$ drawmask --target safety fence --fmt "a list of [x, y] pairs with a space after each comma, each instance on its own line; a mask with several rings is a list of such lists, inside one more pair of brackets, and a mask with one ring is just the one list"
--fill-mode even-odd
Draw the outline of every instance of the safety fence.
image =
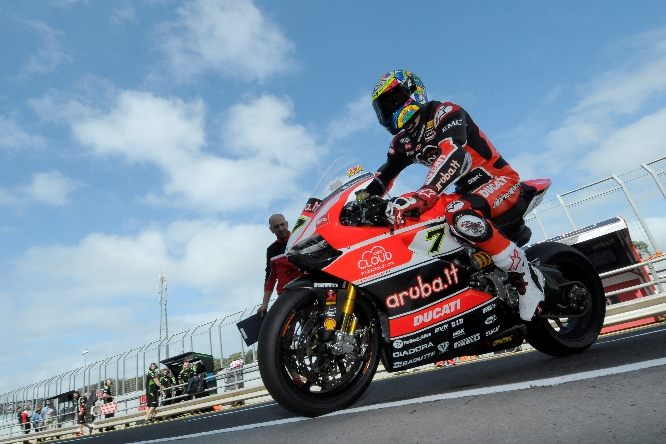
[[[113, 378], [112, 394], [124, 404], [124, 412], [128, 414], [140, 405], [133, 403], [143, 394], [146, 370], [150, 363], [187, 352], [208, 353], [215, 358], [215, 371], [217, 379], [226, 378], [230, 361], [244, 359], [246, 366], [257, 362], [255, 346], [247, 348], [235, 324], [256, 312], [256, 306], [197, 326], [150, 343], [47, 379], [0, 395], [0, 440], [17, 431], [17, 408], [35, 408], [42, 405], [45, 399], [73, 390], [88, 393], [100, 389], [107, 378]], [[569, 192], [557, 195], [554, 199], [542, 202], [526, 220], [533, 233], [532, 241], [536, 242], [617, 216], [623, 217], [627, 224], [635, 247], [643, 258], [656, 255], [660, 250], [656, 239], [646, 223], [644, 217], [663, 217], [666, 222], [666, 188], [663, 179], [666, 174], [666, 156], [626, 173], [615, 175]], [[608, 307], [605, 325], [609, 326], [666, 313], [666, 257], [661, 256], [630, 267], [606, 273], [602, 277], [625, 271], [630, 268], [647, 267], [652, 282], [621, 290], [623, 292], [644, 287], [653, 287], [652, 295]]]

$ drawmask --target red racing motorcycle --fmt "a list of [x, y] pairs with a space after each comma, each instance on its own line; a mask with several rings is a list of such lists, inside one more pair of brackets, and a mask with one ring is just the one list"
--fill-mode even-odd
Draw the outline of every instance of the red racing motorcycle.
[[[292, 231], [286, 253], [289, 261], [308, 273], [289, 284], [266, 315], [259, 338], [258, 359], [261, 376], [268, 391], [281, 406], [300, 415], [317, 416], [347, 407], [356, 401], [370, 384], [380, 361], [389, 373], [466, 355], [481, 354], [517, 347], [525, 340], [541, 352], [555, 356], [565, 356], [585, 350], [596, 340], [603, 325], [606, 305], [601, 279], [587, 258], [570, 246], [549, 242], [537, 243], [526, 250], [527, 258], [540, 269], [546, 278], [546, 308], [537, 320], [526, 323], [518, 317], [518, 292], [512, 285], [507, 274], [494, 266], [489, 256], [450, 231], [444, 216], [446, 206], [458, 197], [454, 194], [442, 196], [434, 208], [394, 230], [385, 215], [386, 200], [370, 195], [364, 190], [375, 177], [351, 157], [342, 157], [332, 164], [319, 182]], [[549, 179], [522, 182], [521, 202], [492, 222], [520, 247], [528, 243], [531, 233], [523, 217], [540, 203], [550, 184]]]

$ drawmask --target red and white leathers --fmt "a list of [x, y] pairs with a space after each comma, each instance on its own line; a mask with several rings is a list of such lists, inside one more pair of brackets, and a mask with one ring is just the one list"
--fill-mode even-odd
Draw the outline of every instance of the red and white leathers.
[[401, 224], [403, 217], [415, 212], [422, 213], [433, 207], [437, 200], [450, 186], [455, 184], [455, 191], [462, 196], [447, 206], [445, 216], [453, 232], [491, 255], [497, 266], [508, 272], [523, 273], [526, 285], [525, 294], [521, 296], [520, 307], [521, 319], [531, 320], [539, 301], [543, 300], [543, 278], [538, 270], [529, 267], [523, 251], [501, 233], [491, 221], [513, 207], [519, 201], [521, 189], [519, 176], [504, 159], [463, 108], [453, 103], [430, 101], [403, 131], [394, 137], [389, 148], [386, 163], [379, 168], [376, 180], [367, 188], [371, 195], [384, 195], [391, 187], [393, 181], [403, 169], [416, 162], [430, 168], [423, 185], [419, 190], [399, 197], [389, 204], [387, 213], [397, 227]]

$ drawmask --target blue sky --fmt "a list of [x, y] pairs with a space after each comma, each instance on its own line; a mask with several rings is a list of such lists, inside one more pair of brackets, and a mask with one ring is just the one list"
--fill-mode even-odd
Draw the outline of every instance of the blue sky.
[[[355, 153], [371, 169], [383, 164], [390, 136], [375, 120], [369, 97], [374, 83], [385, 71], [409, 68], [422, 78], [431, 99], [453, 101], [463, 106], [524, 178], [552, 177], [554, 192], [563, 192], [666, 154], [666, 3], [655, 1], [613, 2], [522, 1], [486, 2], [333, 2], [220, 0], [174, 1], [98, 1], [55, 0], [39, 2], [0, 2], [0, 29], [0, 314], [3, 354], [38, 370], [17, 376], [13, 367], [0, 369], [0, 393], [80, 365], [82, 349], [90, 349], [89, 363], [158, 337], [157, 275], [166, 273], [169, 283], [170, 330], [178, 331], [261, 301], [265, 248], [272, 240], [266, 217], [282, 211], [292, 223], [323, 170], [337, 155]], [[396, 186], [404, 191], [418, 186], [426, 172], [414, 165]], [[656, 226], [666, 220], [650, 214]]]

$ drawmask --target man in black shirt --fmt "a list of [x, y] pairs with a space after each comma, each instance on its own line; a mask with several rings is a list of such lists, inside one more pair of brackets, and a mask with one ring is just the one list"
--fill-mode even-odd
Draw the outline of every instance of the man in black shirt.
[[[187, 384], [190, 378], [195, 375], [195, 371], [191, 367], [190, 362], [183, 362], [183, 369], [179, 372], [178, 379], [178, 384], [185, 384], [181, 388], [180, 393], [184, 395], [186, 394]], [[181, 401], [192, 399], [188, 396], [184, 396], [186, 397], [181, 398]]]
[[152, 421], [152, 418], [158, 405], [158, 393], [162, 388], [157, 371], [158, 367], [156, 363], [151, 363], [146, 379], [146, 416], [144, 422]]
[[162, 369], [162, 374], [159, 379], [162, 385], [163, 391], [164, 396], [162, 401], [162, 405], [170, 405], [172, 402], [171, 398], [173, 397], [172, 391], [172, 387], [176, 385], [176, 379], [172, 376], [167, 368]]
[[[105, 382], [102, 393], [102, 397], [104, 404], [112, 403], [114, 399], [112, 392], [112, 386], [113, 382], [111, 378], [107, 378]], [[105, 415], [105, 419], [113, 418], [115, 414], [114, 413], [110, 413]], [[114, 429], [114, 427], [107, 427], [105, 431], [109, 431]]]

